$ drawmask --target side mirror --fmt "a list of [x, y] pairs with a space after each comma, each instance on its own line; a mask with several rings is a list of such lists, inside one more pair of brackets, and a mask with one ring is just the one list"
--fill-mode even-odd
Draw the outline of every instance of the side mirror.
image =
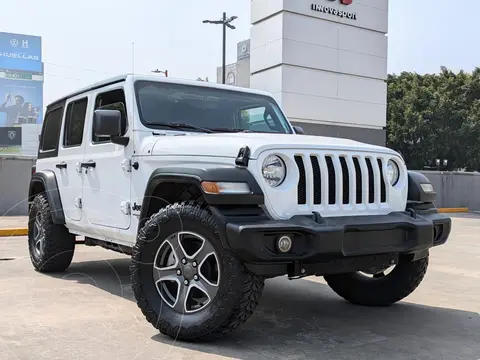
[[298, 126], [293, 126], [293, 128], [296, 134], [304, 134], [304, 131], [302, 127]]
[[110, 137], [112, 142], [118, 144], [126, 146], [130, 138], [121, 136], [121, 126], [122, 116], [120, 110], [98, 109], [94, 111], [93, 127], [93, 131], [96, 137]]
[[121, 133], [121, 112], [118, 110], [95, 110], [94, 115], [93, 126], [94, 130], [94, 134], [99, 137], [110, 137], [119, 136]]

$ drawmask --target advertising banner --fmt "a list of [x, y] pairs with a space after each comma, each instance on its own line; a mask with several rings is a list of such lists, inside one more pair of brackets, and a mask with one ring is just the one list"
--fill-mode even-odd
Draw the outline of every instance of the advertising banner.
[[39, 81], [19, 80], [0, 78], [0, 127], [9, 127], [24, 124], [41, 124], [43, 113], [43, 82]]
[[37, 73], [43, 73], [43, 69], [41, 53], [41, 37], [18, 34], [6, 33], [0, 32], [0, 70], [16, 70]]

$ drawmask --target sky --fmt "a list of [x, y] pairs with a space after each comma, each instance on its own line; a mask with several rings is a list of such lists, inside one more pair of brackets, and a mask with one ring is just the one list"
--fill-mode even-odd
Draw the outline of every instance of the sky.
[[[96, 81], [121, 73], [147, 73], [154, 69], [169, 70], [169, 76], [190, 79], [209, 77], [210, 81], [216, 81], [216, 67], [221, 64], [222, 31], [220, 26], [203, 24], [202, 19], [219, 19], [224, 11], [239, 18], [235, 21], [236, 31], [229, 30], [227, 35], [228, 63], [236, 61], [236, 43], [250, 37], [250, 0], [88, 0], [76, 1], [54, 0], [17, 0], [3, 2], [0, 14], [0, 31], [42, 36], [45, 68], [44, 105], [65, 94]], [[415, 71], [419, 73], [436, 73], [442, 65], [457, 71], [461, 69], [470, 71], [480, 64], [480, 46], [476, 45], [480, 36], [480, 1], [422, 0], [390, 0], [388, 69], [389, 73], [398, 73], [402, 71]]]

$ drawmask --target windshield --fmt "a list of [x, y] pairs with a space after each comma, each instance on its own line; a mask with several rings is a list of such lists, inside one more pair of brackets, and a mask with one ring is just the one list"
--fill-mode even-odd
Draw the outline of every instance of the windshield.
[[240, 131], [274, 133], [292, 133], [290, 126], [277, 105], [272, 99], [266, 96], [227, 90], [197, 86], [147, 81], [136, 81], [135, 88], [140, 117], [143, 124], [148, 127], [163, 127], [168, 128], [167, 124], [185, 124], [192, 125], [192, 128], [181, 129], [187, 131], [200, 131], [196, 127], [213, 130], [219, 132]]

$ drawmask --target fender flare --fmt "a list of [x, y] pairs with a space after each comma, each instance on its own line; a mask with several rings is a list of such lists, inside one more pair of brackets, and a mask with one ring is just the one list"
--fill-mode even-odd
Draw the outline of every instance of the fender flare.
[[65, 224], [65, 217], [64, 213], [57, 181], [56, 176], [54, 172], [50, 170], [42, 170], [44, 171], [35, 172], [32, 176], [30, 181], [28, 197], [28, 201], [31, 202], [38, 193], [34, 193], [35, 185], [40, 183], [44, 190], [43, 192], [46, 196], [51, 210], [52, 219], [54, 224]]
[[[147, 183], [142, 203], [140, 219], [145, 219], [147, 215], [150, 204], [151, 198], [157, 186], [165, 182], [173, 182], [197, 185], [201, 191], [208, 205], [242, 206], [247, 205], [256, 206], [264, 204], [264, 194], [254, 177], [246, 168], [223, 165], [205, 165], [201, 168], [184, 167], [176, 166], [159, 168], [153, 171]], [[250, 186], [251, 194], [208, 194], [204, 192], [201, 186], [201, 181], [224, 182], [245, 182]]]
[[418, 172], [412, 171], [408, 171], [408, 194], [407, 201], [426, 203], [433, 203], [435, 200], [437, 195], [435, 191], [426, 192], [421, 185], [426, 184], [432, 185], [430, 181], [424, 174]]

